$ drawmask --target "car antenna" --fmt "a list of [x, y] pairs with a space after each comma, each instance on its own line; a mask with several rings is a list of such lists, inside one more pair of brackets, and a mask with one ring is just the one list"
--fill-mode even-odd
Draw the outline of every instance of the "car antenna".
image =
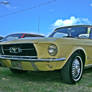
[[38, 33], [40, 33], [40, 16], [38, 16]]

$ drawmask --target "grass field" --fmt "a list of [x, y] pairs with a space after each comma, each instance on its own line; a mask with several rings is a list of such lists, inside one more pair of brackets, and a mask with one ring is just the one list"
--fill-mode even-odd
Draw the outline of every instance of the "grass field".
[[72, 85], [66, 84], [61, 81], [59, 72], [55, 71], [56, 72], [30, 72], [22, 74], [15, 74], [11, 73], [11, 71], [9, 69], [5, 68], [0, 68], [0, 92], [92, 92], [92, 68], [87, 70], [84, 71], [86, 72], [84, 72], [82, 80], [78, 83], [74, 85]]

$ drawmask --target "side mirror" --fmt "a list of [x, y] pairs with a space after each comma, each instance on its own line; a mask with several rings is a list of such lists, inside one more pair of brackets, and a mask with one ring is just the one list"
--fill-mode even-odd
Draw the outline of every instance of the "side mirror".
[[81, 39], [88, 39], [89, 38], [89, 34], [80, 34], [78, 37]]

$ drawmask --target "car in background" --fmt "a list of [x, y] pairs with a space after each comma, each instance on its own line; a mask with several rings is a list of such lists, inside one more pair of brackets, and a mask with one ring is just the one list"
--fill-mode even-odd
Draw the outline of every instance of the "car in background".
[[43, 35], [30, 33], [14, 33], [16, 34], [11, 34], [3, 38], [1, 41], [7, 41], [16, 40], [22, 38], [35, 37], [45, 37]]

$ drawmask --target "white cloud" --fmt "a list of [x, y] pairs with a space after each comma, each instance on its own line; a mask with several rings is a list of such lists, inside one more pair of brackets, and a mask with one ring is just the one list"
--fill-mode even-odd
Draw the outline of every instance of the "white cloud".
[[57, 19], [55, 23], [53, 25], [54, 28], [62, 26], [66, 26], [80, 24], [91, 24], [91, 23], [88, 18], [77, 18], [73, 16], [72, 16], [68, 19], [64, 19], [66, 20], [61, 19]]

